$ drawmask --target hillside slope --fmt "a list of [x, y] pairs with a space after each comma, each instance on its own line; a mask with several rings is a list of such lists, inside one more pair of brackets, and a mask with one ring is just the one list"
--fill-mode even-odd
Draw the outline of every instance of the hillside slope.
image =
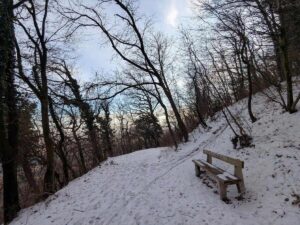
[[[109, 159], [100, 168], [96, 168], [84, 176], [77, 179], [48, 199], [30, 208], [22, 210], [19, 216], [10, 224], [15, 225], [69, 225], [136, 225], [160, 225], [164, 224], [175, 225], [186, 224], [191, 225], [207, 224], [212, 225], [219, 224], [226, 225], [241, 224], [245, 225], [256, 224], [265, 225], [269, 224], [276, 225], [298, 224], [300, 220], [300, 207], [292, 205], [293, 193], [300, 194], [300, 112], [292, 114], [283, 113], [282, 109], [259, 94], [254, 97], [253, 110], [259, 120], [254, 124], [247, 124], [252, 131], [255, 147], [238, 150], [234, 150], [230, 141], [232, 133], [221, 115], [214, 121], [209, 121], [211, 129], [205, 131], [199, 128], [190, 134], [190, 142], [181, 145], [180, 150], [176, 152], [169, 148], [148, 149]], [[204, 147], [245, 161], [245, 167], [244, 171], [246, 190], [245, 198], [241, 200], [236, 200], [237, 192], [233, 185], [228, 188], [228, 196], [232, 201], [228, 204], [219, 200], [219, 195], [215, 194], [216, 186], [210, 181], [204, 181], [195, 177], [193, 164], [191, 160], [195, 158], [204, 158], [202, 151]], [[233, 106], [233, 111], [239, 112], [242, 117], [248, 118], [244, 103], [240, 102]], [[231, 165], [219, 165], [226, 169], [232, 170]]]

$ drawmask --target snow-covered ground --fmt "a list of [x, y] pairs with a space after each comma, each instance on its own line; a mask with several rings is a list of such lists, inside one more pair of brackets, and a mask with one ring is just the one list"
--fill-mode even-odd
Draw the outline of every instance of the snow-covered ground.
[[[100, 167], [77, 179], [45, 201], [27, 209], [22, 210], [19, 216], [10, 224], [15, 225], [114, 225], [184, 225], [204, 224], [215, 225], [235, 224], [244, 225], [295, 225], [300, 223], [300, 207], [291, 204], [294, 200], [293, 193], [300, 194], [300, 112], [292, 114], [285, 113], [275, 103], [268, 101], [260, 93], [254, 97], [253, 110], [259, 120], [254, 124], [245, 124], [251, 131], [254, 141], [255, 147], [238, 150], [234, 150], [230, 141], [232, 134], [224, 119], [220, 116], [215, 120], [209, 122], [210, 129], [205, 131], [199, 128], [190, 134], [190, 142], [181, 145], [180, 150], [176, 152], [169, 148], [148, 149], [117, 157], [111, 158]], [[229, 186], [228, 193], [231, 202], [227, 204], [219, 200], [219, 196], [216, 192], [216, 185], [207, 179], [200, 179], [195, 176], [192, 159], [204, 158], [202, 152], [204, 148], [244, 160], [245, 164], [244, 174], [246, 189], [246, 193], [242, 201], [235, 198], [238, 194], [235, 186]], [[232, 107], [234, 112], [238, 112], [241, 118], [249, 118], [244, 104], [240, 102]], [[220, 164], [224, 169], [232, 170], [231, 165]]]

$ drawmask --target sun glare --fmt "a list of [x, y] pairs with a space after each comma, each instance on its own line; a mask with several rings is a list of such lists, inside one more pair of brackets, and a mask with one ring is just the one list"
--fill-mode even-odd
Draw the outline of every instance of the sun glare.
[[174, 27], [175, 27], [177, 23], [178, 11], [175, 5], [173, 4], [172, 4], [168, 12], [166, 19], [168, 24]]

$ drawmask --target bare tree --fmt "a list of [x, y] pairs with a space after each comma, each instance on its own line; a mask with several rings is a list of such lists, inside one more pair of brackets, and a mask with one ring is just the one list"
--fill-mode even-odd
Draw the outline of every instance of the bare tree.
[[165, 58], [167, 55], [168, 43], [161, 36], [154, 36], [148, 43], [147, 39], [151, 37], [147, 37], [149, 27], [149, 23], [148, 21], [144, 27], [140, 28], [136, 22], [141, 22], [137, 17], [133, 6], [130, 1], [126, 2], [118, 0], [113, 0], [109, 1], [103, 1], [99, 4], [109, 3], [113, 3], [119, 8], [120, 12], [115, 14], [115, 17], [118, 21], [118, 28], [122, 24], [125, 26], [120, 30], [114, 31], [108, 28], [109, 25], [103, 22], [104, 18], [99, 7], [92, 7], [80, 4], [79, 7], [79, 11], [72, 8], [65, 9], [62, 13], [73, 23], [77, 24], [76, 28], [81, 27], [97, 27], [105, 36], [118, 56], [132, 67], [140, 71], [144, 78], [150, 80], [154, 80], [161, 88], [169, 102], [173, 111], [182, 135], [185, 141], [188, 141], [188, 133], [172, 95], [166, 76], [165, 66]]
[[[47, 167], [44, 179], [44, 191], [45, 197], [55, 191], [54, 178], [54, 144], [50, 132], [49, 109], [47, 68], [48, 62], [48, 45], [49, 40], [46, 33], [47, 31], [47, 19], [49, 8], [49, 0], [46, 0], [43, 5], [37, 5], [37, 3], [31, 0], [29, 0], [24, 7], [29, 17], [18, 17], [17, 23], [22, 29], [34, 51], [33, 55], [35, 64], [32, 68], [33, 80], [26, 76], [22, 68], [22, 58], [20, 49], [17, 43], [17, 48], [19, 72], [20, 77], [32, 90], [36, 95], [40, 101], [41, 106], [42, 124], [44, 140], [47, 154]], [[30, 22], [34, 28], [28, 27], [25, 21]], [[39, 9], [41, 6], [42, 10]]]
[[[202, 5], [204, 9], [214, 13], [213, 14], [219, 19], [221, 15], [225, 16], [229, 12], [233, 12], [237, 13], [242, 12], [247, 12], [248, 18], [252, 18], [246, 24], [247, 28], [252, 35], [252, 40], [256, 39], [264, 40], [264, 46], [259, 46], [265, 49], [269, 47], [269, 43], [272, 42], [272, 49], [274, 53], [275, 62], [277, 66], [277, 70], [278, 82], [285, 81], [286, 91], [286, 104], [284, 100], [283, 105], [288, 112], [292, 113], [296, 111], [296, 105], [299, 100], [298, 96], [294, 99], [291, 60], [293, 61], [290, 55], [290, 47], [291, 39], [294, 35], [288, 32], [292, 31], [287, 27], [288, 15], [295, 11], [293, 10], [287, 11], [293, 7], [298, 10], [300, 5], [295, 2], [297, 1], [280, 0], [276, 1], [264, 0], [226, 0], [212, 3], [207, 1]], [[276, 86], [282, 86], [282, 84], [276, 84]], [[296, 16], [295, 21], [299, 21]]]
[[14, 16], [13, 7], [13, 0], [4, 0], [0, 2], [0, 53], [1, 57], [0, 62], [0, 138], [1, 152], [0, 152], [3, 171], [3, 190], [4, 220], [5, 223], [9, 223], [16, 215], [20, 209], [18, 193], [18, 189], [16, 165], [16, 158], [18, 150], [18, 119], [16, 95], [14, 65], [15, 61], [14, 40], [14, 29], [13, 20]]
[[54, 72], [60, 76], [63, 80], [64, 85], [66, 85], [70, 90], [73, 96], [67, 97], [66, 93], [60, 94], [56, 93], [56, 95], [60, 97], [64, 102], [64, 103], [69, 105], [73, 105], [79, 108], [81, 113], [81, 117], [85, 122], [88, 133], [95, 157], [94, 158], [94, 167], [99, 162], [105, 160], [107, 156], [106, 153], [101, 147], [97, 137], [97, 133], [95, 121], [96, 116], [95, 116], [91, 107], [84, 99], [81, 93], [80, 86], [76, 79], [72, 75], [70, 70], [65, 61], [61, 63], [56, 63], [57, 66], [53, 67]]

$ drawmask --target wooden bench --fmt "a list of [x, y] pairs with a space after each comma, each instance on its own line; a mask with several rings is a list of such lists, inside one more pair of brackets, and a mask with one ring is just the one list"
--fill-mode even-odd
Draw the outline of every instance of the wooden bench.
[[[239, 193], [244, 193], [245, 189], [244, 181], [243, 176], [242, 170], [244, 167], [244, 162], [238, 159], [233, 158], [213, 152], [207, 150], [203, 150], [203, 153], [207, 155], [207, 161], [200, 160], [192, 160], [195, 164], [195, 172], [197, 177], [199, 177], [201, 173], [205, 172], [212, 178], [217, 182], [219, 190], [220, 198], [222, 200], [227, 200], [227, 186], [235, 184], [237, 187]], [[230, 164], [234, 165], [234, 174], [230, 174], [230, 173], [212, 164], [212, 158], [215, 158]]]

